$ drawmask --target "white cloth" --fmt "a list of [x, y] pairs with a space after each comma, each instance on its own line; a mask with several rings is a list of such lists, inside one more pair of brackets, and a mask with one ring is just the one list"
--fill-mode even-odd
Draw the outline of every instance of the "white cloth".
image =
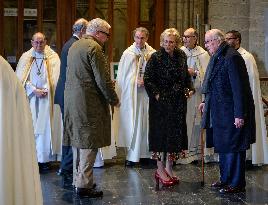
[[[201, 149], [200, 144], [201, 144], [200, 137], [200, 129], [201, 114], [198, 110], [198, 107], [202, 101], [202, 97], [201, 88], [205, 73], [210, 57], [208, 53], [202, 47], [198, 46], [192, 49], [189, 49], [183, 46], [181, 48], [187, 56], [187, 63], [188, 67], [195, 70], [196, 76], [191, 78], [196, 92], [192, 97], [187, 100], [187, 112], [186, 121], [187, 125], [188, 145], [188, 150], [185, 151], [185, 158], [177, 160], [178, 163], [189, 163], [200, 158]], [[213, 161], [217, 160], [217, 156], [214, 157], [214, 152], [213, 148], [208, 149], [206, 148], [204, 153], [206, 161]]]
[[43, 204], [42, 193], [36, 155], [32, 119], [27, 98], [23, 87], [16, 76], [10, 65], [0, 56], [0, 205], [39, 205]]
[[[59, 133], [59, 131], [53, 128], [60, 127], [61, 122], [60, 113], [56, 107], [56, 105], [54, 110], [54, 96], [60, 69], [60, 60], [57, 54], [48, 46], [46, 46], [43, 54], [36, 53], [33, 48], [23, 54], [20, 59], [16, 71], [17, 75], [25, 87], [26, 92], [28, 97], [31, 111], [32, 115], [36, 145], [37, 156], [38, 162], [42, 163], [52, 161], [53, 159], [56, 160], [56, 154], [61, 154], [61, 138], [63, 137]], [[33, 92], [37, 88], [45, 89], [48, 91], [48, 95], [42, 98], [38, 98]], [[57, 131], [57, 135], [55, 134]]]
[[150, 46], [146, 42], [145, 48], [141, 50], [137, 48], [135, 42], [130, 47], [125, 50], [120, 60], [118, 70], [116, 81], [116, 91], [120, 99], [121, 105], [119, 109], [116, 108], [114, 117], [117, 118], [118, 116], [118, 127], [115, 127], [115, 132], [118, 138], [116, 142], [118, 147], [127, 147], [128, 151], [127, 160], [134, 162], [139, 162], [139, 158], [150, 158], [151, 156], [148, 146], [148, 97], [144, 87], [138, 87], [137, 82], [138, 79], [143, 79], [143, 76], [146, 64], [149, 59], [151, 55], [155, 50]]
[[238, 50], [238, 51], [244, 59], [249, 77], [250, 85], [252, 92], [254, 100], [255, 105], [255, 109], [256, 131], [256, 143], [255, 143], [251, 145], [251, 149], [247, 152], [247, 159], [251, 159], [252, 160], [252, 164], [258, 164], [256, 165], [264, 164], [268, 164], [268, 142], [266, 126], [264, 115], [263, 105], [262, 100], [260, 85], [259, 74], [255, 60], [251, 53], [250, 53], [243, 48], [241, 46]]
[[[99, 148], [96, 157], [93, 168], [94, 167], [95, 168], [104, 166], [104, 160], [109, 159], [111, 159], [117, 155], [116, 150], [115, 138], [114, 133], [114, 127], [116, 126], [115, 123], [117, 123], [112, 116], [111, 123], [111, 145], [106, 147]], [[113, 114], [114, 113], [111, 113], [111, 117]]]

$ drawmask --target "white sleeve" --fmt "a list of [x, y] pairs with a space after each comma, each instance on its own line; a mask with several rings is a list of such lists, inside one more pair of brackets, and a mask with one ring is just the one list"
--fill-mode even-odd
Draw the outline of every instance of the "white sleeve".
[[29, 98], [30, 96], [33, 92], [35, 89], [36, 91], [36, 87], [28, 80], [27, 79], [25, 86], [26, 93]]

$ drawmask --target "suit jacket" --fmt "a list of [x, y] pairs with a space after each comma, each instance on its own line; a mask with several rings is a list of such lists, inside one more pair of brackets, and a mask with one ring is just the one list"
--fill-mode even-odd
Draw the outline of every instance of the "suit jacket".
[[67, 58], [69, 49], [74, 42], [80, 39], [77, 38], [79, 37], [73, 36], [64, 44], [64, 45], [61, 52], [61, 59], [60, 74], [56, 89], [54, 101], [55, 104], [59, 104], [61, 109], [62, 114], [63, 116], [64, 110], [64, 93], [66, 77], [67, 62]]
[[[206, 125], [207, 131], [207, 143], [208, 147], [214, 146], [216, 152], [226, 153], [243, 151], [249, 148], [250, 144], [254, 143], [256, 138], [255, 133], [255, 120], [254, 103], [250, 87], [249, 80], [244, 60], [237, 51], [229, 46], [226, 46], [222, 52], [216, 60], [211, 72], [209, 91], [206, 97], [207, 99], [205, 105], [205, 112], [203, 115], [203, 120], [207, 119], [201, 124]], [[242, 118], [245, 122], [243, 128], [236, 128], [234, 124], [235, 118]]]

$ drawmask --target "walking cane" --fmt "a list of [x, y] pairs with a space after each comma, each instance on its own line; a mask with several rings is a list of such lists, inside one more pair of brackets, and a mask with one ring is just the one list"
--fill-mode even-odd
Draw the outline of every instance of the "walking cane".
[[202, 127], [200, 132], [201, 146], [201, 160], [202, 170], [201, 168], [202, 175], [201, 186], [204, 186], [204, 182], [205, 184], [204, 179], [204, 141], [203, 137], [204, 133], [204, 129]]

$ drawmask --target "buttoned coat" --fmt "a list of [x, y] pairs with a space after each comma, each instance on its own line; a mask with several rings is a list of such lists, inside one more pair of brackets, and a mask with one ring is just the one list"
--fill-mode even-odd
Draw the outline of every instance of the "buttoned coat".
[[84, 149], [100, 148], [111, 144], [111, 121], [109, 105], [116, 105], [118, 102], [118, 98], [114, 90], [110, 76], [109, 68], [101, 46], [93, 37], [87, 37], [74, 42], [70, 49], [67, 60], [67, 68], [64, 98], [64, 145], [70, 145], [77, 148]]
[[[249, 80], [244, 60], [236, 50], [227, 45], [223, 44], [225, 47], [220, 55], [215, 59], [215, 63], [212, 67], [211, 76], [209, 80], [209, 91], [206, 95], [205, 100], [205, 111], [203, 115], [202, 124], [203, 127], [207, 128], [207, 145], [215, 147], [215, 151], [221, 153], [226, 153], [244, 151], [249, 148], [251, 144], [255, 142], [255, 120], [254, 103], [250, 87]], [[244, 119], [244, 126], [241, 128], [236, 128], [234, 124], [236, 118]]]

